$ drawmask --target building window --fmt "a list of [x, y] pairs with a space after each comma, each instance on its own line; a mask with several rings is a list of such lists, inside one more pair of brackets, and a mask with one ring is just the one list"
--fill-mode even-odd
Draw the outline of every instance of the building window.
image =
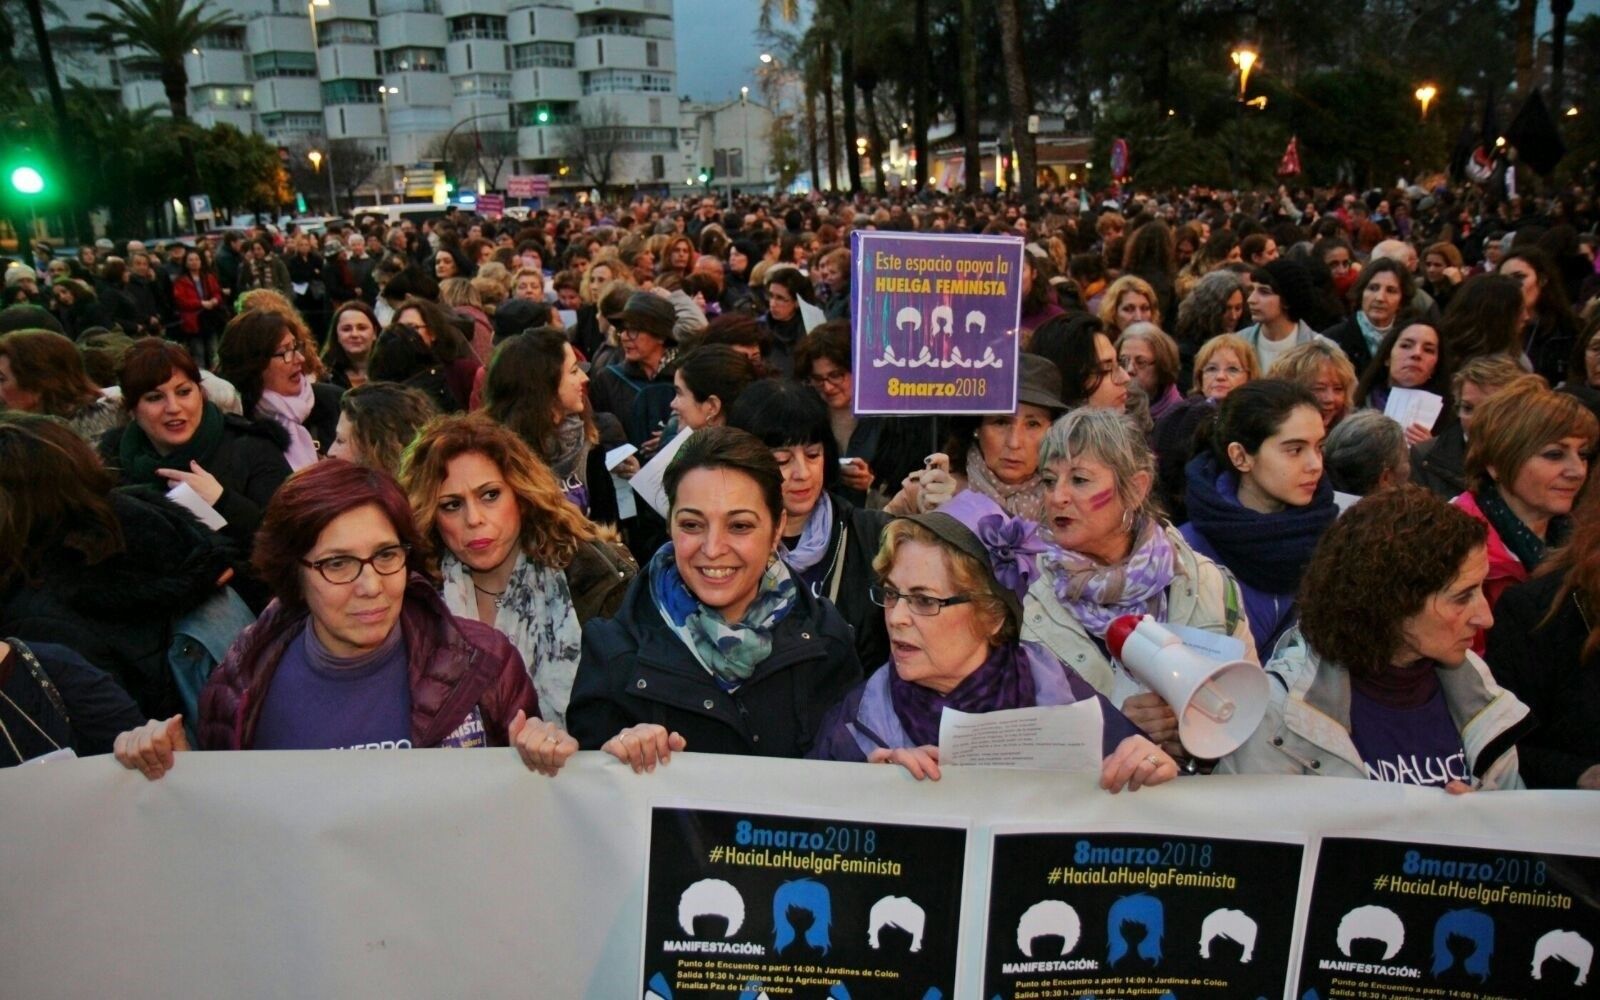
[[378, 81], [372, 80], [343, 79], [339, 80], [324, 81], [321, 85], [322, 102], [326, 105], [361, 104], [375, 104], [379, 102]]
[[655, 41], [646, 41], [646, 62], [648, 67], [653, 68], [659, 68], [659, 44]]
[[551, 41], [538, 41], [512, 46], [512, 67], [518, 69], [540, 67], [569, 68], [574, 65], [574, 43]]
[[596, 39], [596, 59], [597, 65], [603, 65], [605, 60], [604, 57], [604, 44], [603, 39]]
[[487, 15], [466, 15], [447, 19], [449, 41], [478, 40], [482, 39], [495, 40], [503, 40], [507, 38], [506, 18]]
[[257, 79], [292, 77], [315, 77], [317, 70], [315, 53], [308, 52], [282, 51], [269, 51], [252, 55], [251, 60], [253, 75]]
[[530, 36], [537, 36], [538, 32], [537, 29], [536, 12], [531, 9], [528, 13], [528, 29]]
[[723, 177], [743, 177], [743, 149], [733, 148], [735, 149], [719, 149], [714, 151], [714, 166], [716, 174]]
[[661, 119], [662, 111], [660, 98], [650, 98], [648, 101], [648, 112], [649, 124], [656, 125], [661, 124]]
[[665, 170], [665, 157], [660, 154], [653, 154], [651, 157], [651, 174], [652, 180], [664, 180], [666, 175]]
[[372, 45], [377, 43], [376, 26], [373, 22], [355, 20], [337, 19], [322, 23], [316, 30], [318, 48], [341, 44]]
[[440, 14], [440, 8], [438, 0], [376, 0], [375, 6], [378, 15], [402, 13], [411, 13]]
[[509, 74], [476, 74], [453, 78], [454, 96], [463, 97], [509, 97], [511, 93], [511, 82]]
[[448, 71], [445, 50], [429, 48], [409, 47], [383, 51], [383, 73], [422, 72], [440, 73]]

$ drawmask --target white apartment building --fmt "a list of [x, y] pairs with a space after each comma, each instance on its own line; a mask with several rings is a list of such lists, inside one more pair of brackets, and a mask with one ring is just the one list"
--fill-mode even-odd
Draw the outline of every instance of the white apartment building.
[[775, 115], [772, 110], [758, 102], [751, 93], [728, 101], [709, 103], [681, 100], [679, 107], [681, 118], [681, 166], [672, 183], [693, 189], [701, 168], [713, 168], [711, 187], [717, 191], [759, 192], [769, 190], [779, 179], [771, 154], [771, 138]]
[[[608, 122], [621, 144], [612, 183], [663, 187], [677, 174], [679, 127], [672, 0], [212, 0], [211, 9], [233, 13], [239, 24], [208, 37], [187, 56], [190, 116], [205, 127], [225, 121], [286, 147], [313, 146], [328, 140], [358, 140], [387, 165], [373, 180], [375, 190], [392, 195], [407, 166], [419, 163], [451, 129], [488, 134], [515, 159], [501, 173], [560, 173], [569, 125]], [[103, 91], [116, 91], [127, 108], [166, 107], [165, 94], [155, 65], [128, 49], [108, 57], [92, 45], [87, 14], [107, 8], [96, 0], [58, 0], [63, 18], [51, 28], [60, 75]], [[588, 186], [575, 167], [565, 179]]]

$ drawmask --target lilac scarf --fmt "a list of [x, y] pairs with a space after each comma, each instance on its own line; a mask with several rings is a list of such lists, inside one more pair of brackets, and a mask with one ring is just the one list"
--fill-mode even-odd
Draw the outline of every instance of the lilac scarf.
[[1083, 554], [1054, 548], [1039, 560], [1045, 571], [1051, 577], [1055, 594], [1060, 603], [1077, 618], [1092, 636], [1103, 637], [1111, 622], [1126, 614], [1151, 614], [1161, 621], [1166, 619], [1166, 592], [1174, 577], [1176, 564], [1173, 546], [1163, 525], [1156, 518], [1142, 517], [1129, 557], [1119, 563], [1105, 567]]
[[295, 472], [318, 461], [317, 449], [309, 430], [303, 425], [314, 407], [315, 399], [311, 379], [303, 373], [299, 391], [293, 398], [268, 390], [262, 392], [257, 408], [258, 415], [278, 423], [289, 434], [289, 444], [284, 453], [290, 468]]
[[1032, 706], [1035, 702], [1036, 685], [1028, 660], [1017, 643], [1011, 643], [994, 648], [985, 663], [947, 694], [941, 695], [932, 689], [902, 679], [891, 663], [886, 669], [890, 670], [890, 694], [896, 716], [915, 747], [938, 744], [940, 720], [945, 707], [965, 712], [980, 713]]

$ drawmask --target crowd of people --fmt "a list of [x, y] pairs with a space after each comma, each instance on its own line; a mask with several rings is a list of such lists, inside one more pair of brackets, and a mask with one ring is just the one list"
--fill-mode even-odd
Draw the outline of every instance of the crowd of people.
[[[601, 750], [644, 772], [682, 750], [896, 765], [937, 780], [940, 714], [1096, 702], [1104, 721], [1102, 786], [1112, 792], [1217, 772], [1338, 776], [1468, 790], [1600, 787], [1600, 489], [1589, 482], [1600, 425], [1600, 202], [1582, 191], [1488, 207], [1466, 191], [1402, 188], [1233, 194], [1196, 190], [1106, 199], [1051, 192], [1027, 206], [999, 198], [707, 197], [551, 206], [520, 221], [446, 213], [420, 224], [369, 219], [316, 233], [260, 227], [159, 246], [103, 240], [62, 257], [41, 241], [5, 268], [0, 358], [0, 763], [58, 752], [106, 753], [156, 779], [187, 749], [514, 747], [529, 768], [553, 776], [576, 750]], [[850, 233], [867, 230], [1014, 235], [1024, 241], [1015, 411], [984, 416], [894, 418], [854, 413]], [[1185, 747], [1176, 711], [1114, 656], [1113, 623], [1129, 614], [1208, 632], [1269, 674], [1270, 706], [1253, 737], [1217, 760]], [[686, 431], [664, 474], [665, 514], [631, 496], [630, 478]]]

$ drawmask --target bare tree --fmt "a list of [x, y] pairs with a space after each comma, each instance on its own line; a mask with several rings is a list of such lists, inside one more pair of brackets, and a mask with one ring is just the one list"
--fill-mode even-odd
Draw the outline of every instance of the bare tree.
[[462, 129], [448, 135], [448, 146], [444, 135], [432, 139], [423, 150], [423, 158], [443, 162], [449, 175], [462, 184], [470, 177], [482, 177], [487, 191], [497, 189], [499, 177], [507, 164], [517, 156], [516, 132], [502, 129], [471, 130]]
[[356, 202], [357, 190], [371, 180], [380, 163], [372, 149], [359, 139], [334, 139], [329, 144], [329, 168], [332, 172], [334, 184], [344, 197], [346, 205], [353, 207]]
[[573, 163], [587, 180], [605, 197], [618, 168], [617, 158], [627, 145], [620, 112], [608, 103], [601, 101], [596, 113], [587, 120], [572, 123], [562, 129], [558, 142], [565, 158]]

